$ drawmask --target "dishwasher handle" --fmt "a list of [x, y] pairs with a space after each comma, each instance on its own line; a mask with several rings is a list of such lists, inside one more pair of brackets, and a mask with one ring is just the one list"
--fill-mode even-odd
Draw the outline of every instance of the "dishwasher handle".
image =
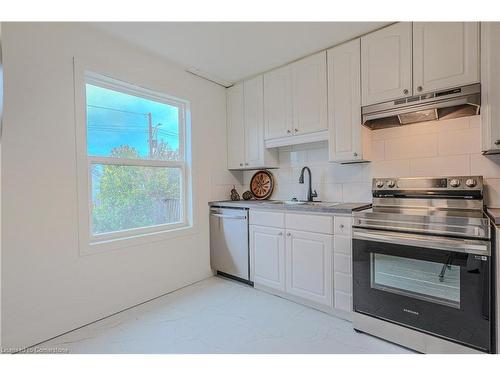
[[216, 217], [226, 219], [245, 220], [247, 219], [247, 216], [239, 215], [236, 216], [232, 215], [227, 215], [211, 212], [210, 215]]

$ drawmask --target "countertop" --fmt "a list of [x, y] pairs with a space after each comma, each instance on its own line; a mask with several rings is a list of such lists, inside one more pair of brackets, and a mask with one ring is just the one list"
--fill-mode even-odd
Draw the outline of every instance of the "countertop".
[[[281, 203], [281, 201], [263, 200], [244, 200], [236, 201], [227, 200], [223, 201], [217, 201], [209, 202], [209, 206], [239, 207], [244, 208], [256, 208], [269, 209], [293, 211], [301, 211], [314, 212], [338, 214], [350, 214], [355, 211], [370, 207], [371, 203], [348, 202], [344, 203], [335, 204], [335, 202], [331, 202], [332, 206], [317, 206], [305, 204], [289, 204]], [[320, 202], [326, 204], [329, 202]]]
[[486, 208], [487, 212], [491, 219], [493, 219], [494, 224], [499, 225], [500, 225], [500, 208]]

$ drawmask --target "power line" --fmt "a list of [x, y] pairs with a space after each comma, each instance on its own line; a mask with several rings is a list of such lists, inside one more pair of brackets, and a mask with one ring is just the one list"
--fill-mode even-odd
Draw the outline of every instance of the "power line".
[[[87, 124], [87, 128], [94, 130], [105, 130], [125, 133], [126, 132], [147, 132], [148, 130], [146, 126], [136, 125], [124, 125], [108, 123], [106, 124]], [[173, 131], [171, 131], [161, 128], [157, 128], [157, 132], [163, 135], [170, 136], [177, 136], [180, 134]]]
[[122, 110], [114, 108], [101, 106], [87, 104], [87, 107], [102, 109], [114, 111], [119, 112], [132, 114], [146, 116], [149, 114], [147, 113], [136, 112], [130, 111]]

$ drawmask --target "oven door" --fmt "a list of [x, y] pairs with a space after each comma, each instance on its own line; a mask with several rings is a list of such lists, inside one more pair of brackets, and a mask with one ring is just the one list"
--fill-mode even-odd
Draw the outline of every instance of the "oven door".
[[358, 228], [353, 228], [353, 299], [354, 311], [376, 317], [466, 345], [487, 352], [492, 350], [491, 342], [490, 259], [490, 241], [461, 239]]

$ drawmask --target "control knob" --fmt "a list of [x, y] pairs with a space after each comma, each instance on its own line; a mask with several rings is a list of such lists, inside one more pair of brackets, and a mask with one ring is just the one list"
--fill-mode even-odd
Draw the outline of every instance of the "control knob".
[[451, 179], [450, 182], [450, 186], [454, 188], [459, 187], [460, 185], [460, 180], [458, 179]]
[[476, 186], [477, 185], [477, 181], [475, 179], [469, 178], [471, 179], [467, 179], [465, 183], [467, 187], [472, 188]]
[[376, 187], [378, 188], [382, 188], [384, 186], [384, 182], [383, 180], [380, 180], [376, 181]]
[[389, 180], [387, 184], [389, 188], [394, 188], [396, 184], [394, 180]]

